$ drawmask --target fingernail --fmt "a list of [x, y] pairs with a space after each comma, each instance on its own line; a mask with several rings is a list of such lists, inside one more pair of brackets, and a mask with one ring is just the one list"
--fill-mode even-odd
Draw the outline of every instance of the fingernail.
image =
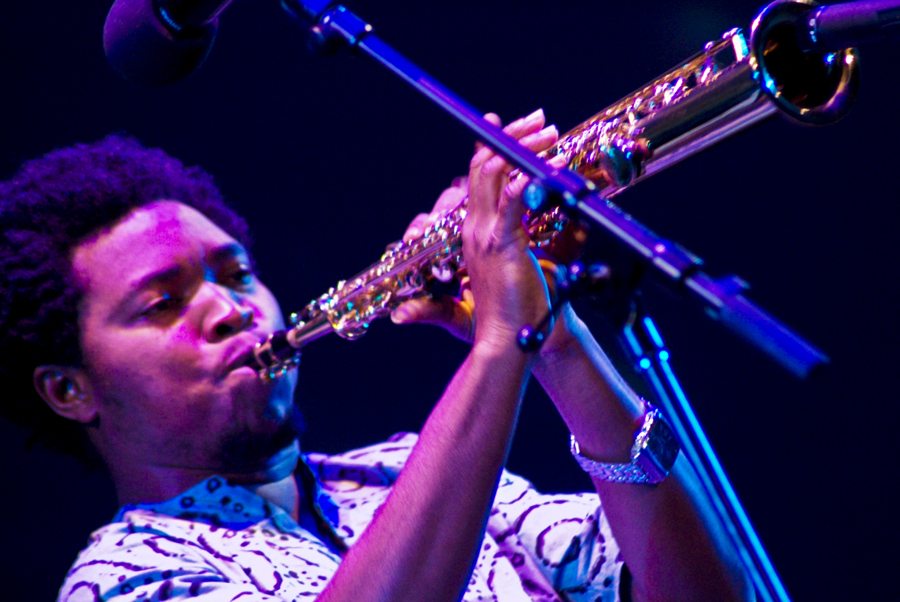
[[553, 167], [559, 168], [563, 167], [567, 165], [567, 158], [564, 154], [554, 155], [546, 162]]
[[546, 127], [539, 131], [530, 134], [521, 139], [521, 142], [526, 143], [532, 143], [537, 141], [548, 140], [552, 139], [558, 136], [556, 126], [552, 125]]
[[544, 116], [543, 110], [544, 109], [540, 108], [535, 111], [524, 118], [525, 123], [529, 125], [540, 121]]

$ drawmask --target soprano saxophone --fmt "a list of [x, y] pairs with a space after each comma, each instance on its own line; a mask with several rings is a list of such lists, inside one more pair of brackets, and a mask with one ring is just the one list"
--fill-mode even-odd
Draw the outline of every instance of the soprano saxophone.
[[[826, 124], [836, 121], [848, 111], [858, 87], [858, 58], [855, 48], [831, 53], [802, 52], [797, 45], [793, 19], [816, 4], [810, 0], [780, 0], [766, 7], [754, 20], [748, 37], [739, 29], [730, 30], [689, 59], [567, 132], [552, 148], [540, 154], [547, 158], [562, 154], [568, 167], [593, 181], [605, 199], [610, 199], [638, 182], [727, 137], [777, 113], [803, 124]], [[273, 379], [299, 364], [299, 350], [311, 341], [333, 332], [346, 339], [362, 337], [373, 320], [387, 315], [406, 300], [430, 294], [434, 283], [451, 281], [463, 265], [461, 231], [466, 215], [465, 201], [414, 240], [401, 242], [387, 250], [380, 260], [351, 279], [344, 280], [291, 316], [291, 328], [272, 334], [255, 349], [261, 378]], [[535, 246], [547, 245], [565, 224], [566, 216], [558, 208], [528, 216], [526, 226]]]

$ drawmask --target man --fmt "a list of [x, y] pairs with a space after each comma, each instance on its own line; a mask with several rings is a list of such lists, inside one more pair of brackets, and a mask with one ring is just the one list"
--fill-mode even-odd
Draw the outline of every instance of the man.
[[[300, 456], [293, 414], [294, 372], [273, 380], [259, 379], [253, 359], [254, 345], [284, 326], [277, 302], [253, 273], [244, 223], [224, 206], [208, 176], [126, 139], [112, 137], [99, 143], [56, 152], [26, 165], [1, 190], [3, 294], [0, 364], [14, 395], [5, 412], [57, 446], [102, 461], [112, 477], [122, 509], [114, 521], [94, 534], [59, 591], [61, 600], [148, 600], [198, 597], [213, 600], [529, 600], [730, 600], [751, 597], [734, 557], [706, 516], [689, 468], [679, 458], [668, 477], [632, 466], [630, 454], [637, 430], [660, 432], [660, 418], [624, 384], [577, 317], [567, 307], [540, 352], [523, 353], [515, 343], [519, 326], [538, 323], [548, 310], [548, 286], [529, 249], [519, 199], [525, 181], [507, 182], [508, 165], [487, 148], [478, 149], [471, 163], [463, 238], [469, 285], [461, 302], [412, 303], [399, 310], [395, 321], [434, 321], [473, 338], [472, 348], [419, 434], [334, 457]], [[532, 371], [547, 390], [580, 447], [580, 462], [592, 475], [603, 509], [594, 496], [541, 496], [520, 479], [502, 472], [524, 387]], [[557, 136], [538, 111], [505, 129], [534, 151], [551, 145]]]

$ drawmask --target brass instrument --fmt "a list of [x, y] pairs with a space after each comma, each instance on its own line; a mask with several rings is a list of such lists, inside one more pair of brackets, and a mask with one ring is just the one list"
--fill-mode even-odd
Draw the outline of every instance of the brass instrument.
[[[738, 29], [729, 30], [717, 41], [708, 43], [704, 50], [566, 133], [543, 157], [563, 155], [567, 166], [593, 181], [604, 198], [611, 198], [640, 181], [705, 148], [778, 112], [799, 123], [822, 124], [834, 122], [846, 113], [855, 95], [858, 82], [858, 57], [854, 48], [832, 53], [802, 52], [796, 44], [792, 18], [815, 5], [811, 0], [783, 0], [767, 6], [753, 22], [749, 39]], [[405, 301], [429, 293], [431, 282], [451, 280], [462, 266], [461, 231], [466, 212], [465, 201], [417, 239], [391, 247], [378, 262], [351, 279], [342, 281], [291, 317], [292, 327], [271, 336], [255, 350], [262, 378], [274, 378], [298, 364], [300, 347], [332, 331], [349, 340], [363, 336], [372, 320], [385, 316]], [[527, 228], [536, 246], [546, 244], [565, 223], [566, 216], [558, 208], [529, 216]]]

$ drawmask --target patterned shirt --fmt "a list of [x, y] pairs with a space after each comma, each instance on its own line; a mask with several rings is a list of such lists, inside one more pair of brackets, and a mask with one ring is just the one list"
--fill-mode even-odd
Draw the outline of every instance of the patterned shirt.
[[[340, 555], [318, 537], [298, 524], [288, 513], [246, 489], [213, 476], [171, 500], [160, 503], [123, 506], [112, 523], [94, 532], [65, 579], [58, 600], [68, 602], [186, 600], [261, 602], [311, 600], [322, 591], [340, 564]], [[482, 545], [463, 600], [507, 602], [553, 601], [618, 602], [618, 579], [623, 565], [596, 494], [541, 495], [523, 478], [504, 472], [501, 477]], [[386, 499], [417, 438], [412, 434], [399, 434], [386, 442], [334, 456], [310, 454], [305, 459], [318, 480], [317, 500], [327, 521], [348, 547], [356, 541]]]

